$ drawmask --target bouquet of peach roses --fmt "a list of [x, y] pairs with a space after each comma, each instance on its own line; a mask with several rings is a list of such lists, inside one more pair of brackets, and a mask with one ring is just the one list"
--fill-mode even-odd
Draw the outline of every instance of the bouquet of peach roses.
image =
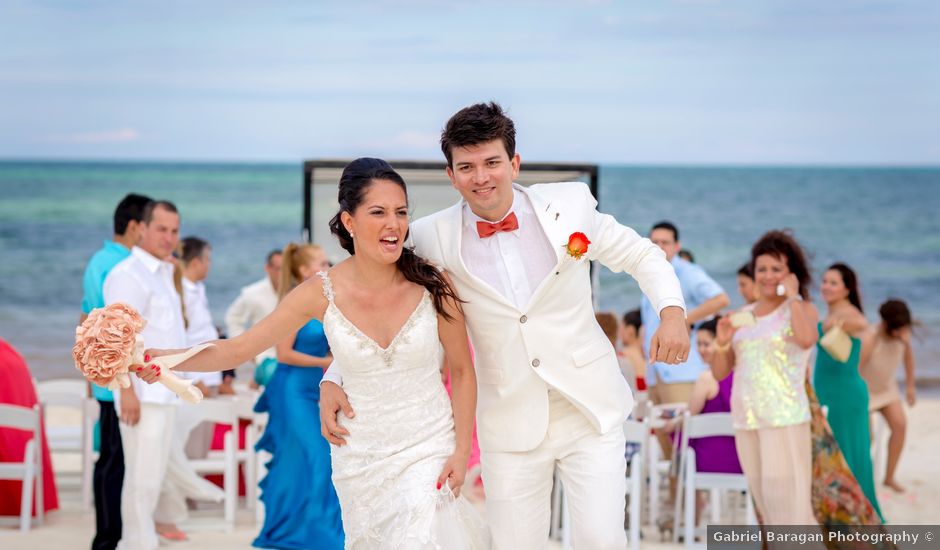
[[[84, 322], [76, 328], [76, 342], [72, 351], [76, 367], [89, 381], [112, 390], [130, 387], [128, 371], [131, 364], [144, 364], [144, 343], [140, 333], [146, 322], [133, 307], [122, 303], [116, 303], [92, 311]], [[191, 403], [198, 403], [203, 397], [201, 391], [192, 385], [193, 381], [179, 378], [169, 370], [212, 344], [204, 344], [192, 348], [185, 353], [158, 357], [151, 362], [165, 368], [160, 369], [159, 381], [183, 399]]]

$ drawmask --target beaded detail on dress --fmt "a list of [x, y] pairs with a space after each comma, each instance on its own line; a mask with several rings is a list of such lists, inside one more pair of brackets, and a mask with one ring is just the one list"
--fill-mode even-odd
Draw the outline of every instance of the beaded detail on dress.
[[[794, 342], [789, 303], [785, 302], [771, 313], [756, 318], [756, 324], [739, 328], [733, 338], [735, 357], [735, 377], [732, 393], [732, 416], [735, 429], [754, 429], [794, 425], [810, 421], [809, 405], [804, 385], [808, 363], [812, 349], [804, 349]], [[753, 310], [753, 304], [747, 308]]]
[[431, 304], [430, 294], [425, 288], [421, 299], [415, 309], [392, 339], [388, 346], [384, 348], [363, 332], [344, 315], [335, 305], [334, 301], [335, 295], [331, 281], [326, 272], [317, 272], [323, 281], [324, 296], [328, 299], [329, 306], [343, 324], [350, 330], [357, 333], [360, 337], [360, 346], [364, 349], [369, 348], [382, 359], [386, 366], [390, 366], [396, 349], [401, 344], [406, 344], [410, 328], [416, 321], [422, 309]]

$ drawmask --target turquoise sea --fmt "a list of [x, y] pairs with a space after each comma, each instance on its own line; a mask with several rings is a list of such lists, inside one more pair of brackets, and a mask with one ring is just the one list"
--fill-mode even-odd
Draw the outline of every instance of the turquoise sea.
[[[132, 191], [176, 202], [183, 215], [182, 235], [200, 235], [214, 245], [213, 267], [206, 285], [217, 324], [240, 287], [261, 278], [263, 258], [269, 250], [299, 238], [302, 225], [302, 169], [300, 164], [224, 164], [92, 162], [0, 162], [0, 335], [24, 354], [37, 379], [76, 375], [69, 355], [81, 299], [81, 279], [86, 260], [112, 234], [111, 215], [119, 198]], [[747, 259], [752, 242], [769, 228], [790, 227], [812, 255], [817, 280], [826, 264], [844, 260], [858, 271], [868, 319], [877, 320], [877, 306], [888, 296], [906, 299], [923, 325], [916, 346], [919, 373], [926, 378], [940, 378], [940, 218], [940, 168], [652, 167], [602, 166], [600, 182], [600, 209], [644, 234], [653, 222], [668, 218], [679, 226], [682, 243], [729, 293], [735, 306], [741, 303], [735, 287], [735, 271]], [[600, 308], [620, 313], [639, 304], [639, 289], [629, 277], [603, 270], [601, 274]]]

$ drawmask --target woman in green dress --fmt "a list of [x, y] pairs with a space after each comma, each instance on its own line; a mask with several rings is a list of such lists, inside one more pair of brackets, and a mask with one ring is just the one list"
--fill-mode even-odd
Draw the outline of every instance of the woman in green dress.
[[870, 433], [868, 407], [868, 389], [859, 372], [862, 333], [869, 327], [863, 314], [856, 276], [853, 270], [843, 263], [836, 263], [829, 267], [823, 275], [821, 293], [828, 306], [827, 316], [819, 325], [819, 336], [839, 327], [851, 337], [851, 351], [847, 360], [843, 362], [833, 357], [823, 346], [819, 345], [813, 376], [813, 383], [821, 405], [828, 407], [828, 423], [848, 465], [871, 504], [883, 520], [874, 487], [870, 445]]

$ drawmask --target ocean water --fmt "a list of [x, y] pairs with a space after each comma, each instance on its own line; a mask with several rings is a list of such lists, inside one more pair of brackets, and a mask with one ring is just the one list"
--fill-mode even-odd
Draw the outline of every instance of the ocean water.
[[[295, 165], [128, 163], [0, 162], [0, 335], [23, 353], [37, 379], [76, 375], [69, 355], [81, 302], [81, 279], [86, 261], [112, 233], [111, 216], [115, 204], [130, 191], [174, 201], [182, 212], [182, 235], [198, 235], [213, 243], [213, 266], [206, 286], [217, 324], [240, 287], [261, 278], [265, 253], [300, 237], [302, 224], [302, 167]], [[600, 208], [645, 235], [652, 223], [666, 218], [679, 226], [682, 243], [730, 294], [733, 306], [742, 304], [735, 287], [735, 271], [748, 258], [751, 245], [766, 229], [790, 227], [812, 257], [816, 283], [827, 264], [841, 260], [855, 268], [860, 277], [865, 308], [870, 320], [877, 320], [877, 306], [890, 296], [905, 299], [923, 325], [915, 345], [920, 376], [940, 379], [940, 215], [940, 168], [797, 168], [639, 167], [603, 166], [599, 192]], [[639, 289], [630, 277], [601, 269], [600, 309], [621, 313], [639, 305]]]

